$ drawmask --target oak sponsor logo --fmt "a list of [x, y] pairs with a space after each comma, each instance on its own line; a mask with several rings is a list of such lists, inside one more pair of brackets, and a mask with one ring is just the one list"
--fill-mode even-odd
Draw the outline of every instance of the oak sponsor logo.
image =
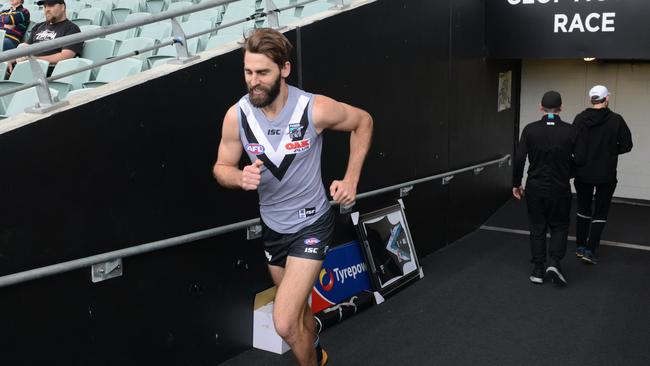
[[285, 144], [285, 150], [289, 153], [296, 153], [303, 152], [309, 150], [310, 146], [310, 139], [303, 139], [305, 140], [293, 141], [289, 142]]

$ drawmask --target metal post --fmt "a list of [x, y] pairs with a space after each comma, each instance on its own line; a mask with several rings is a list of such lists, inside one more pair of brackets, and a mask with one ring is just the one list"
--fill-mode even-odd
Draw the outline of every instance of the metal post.
[[280, 28], [279, 24], [278, 13], [277, 7], [272, 0], [266, 0], [266, 11], [269, 12], [267, 16], [268, 18], [268, 26], [274, 29], [278, 29]]
[[35, 86], [37, 94], [39, 100], [34, 107], [29, 107], [25, 109], [25, 112], [34, 113], [45, 113], [64, 105], [70, 104], [68, 101], [54, 101], [50, 92], [46, 76], [36, 58], [32, 57], [29, 57], [29, 64], [34, 78], [39, 84]]
[[175, 17], [171, 19], [172, 29], [172, 33], [174, 41], [174, 44], [177, 56], [175, 59], [168, 61], [168, 63], [173, 64], [185, 64], [189, 62], [194, 61], [200, 57], [197, 55], [191, 56], [187, 48], [187, 43], [186, 36], [182, 28]]

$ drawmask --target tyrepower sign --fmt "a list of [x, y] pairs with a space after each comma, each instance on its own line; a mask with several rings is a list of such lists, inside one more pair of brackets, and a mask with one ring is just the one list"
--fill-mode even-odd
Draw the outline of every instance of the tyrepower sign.
[[562, 58], [585, 57], [618, 58], [638, 58], [650, 53], [643, 42], [650, 39], [650, 30], [645, 16], [650, 10], [650, 1], [620, 0], [491, 0], [486, 2], [486, 11], [488, 50], [489, 55], [495, 57], [522, 58]]
[[371, 286], [368, 272], [368, 268], [363, 256], [358, 241], [354, 241], [335, 247], [329, 250], [316, 281], [315, 285], [312, 291], [312, 301], [311, 306], [313, 314], [319, 312], [326, 308], [340, 303], [365, 290], [370, 290]]

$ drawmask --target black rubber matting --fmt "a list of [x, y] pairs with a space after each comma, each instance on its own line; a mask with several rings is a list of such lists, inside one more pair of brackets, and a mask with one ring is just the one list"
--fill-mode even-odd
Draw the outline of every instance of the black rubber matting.
[[[567, 288], [557, 288], [552, 284], [534, 285], [527, 280], [530, 272], [528, 237], [524, 235], [478, 230], [445, 249], [432, 254], [422, 260], [425, 277], [379, 305], [375, 306], [324, 332], [321, 336], [322, 344], [330, 355], [330, 365], [642, 365], [650, 365], [650, 336], [647, 329], [650, 322], [650, 251], [615, 247], [601, 247], [600, 262], [596, 267], [583, 264], [569, 251], [562, 264], [569, 283]], [[282, 356], [253, 349], [223, 363], [228, 366], [249, 365], [297, 365], [290, 352]]]
[[[646, 205], [634, 205], [626, 203], [611, 203], [608, 221], [602, 235], [602, 240], [650, 246], [650, 206]], [[512, 198], [483, 225], [512, 229], [523, 230], [528, 230], [528, 221], [525, 200], [518, 201]], [[570, 235], [575, 236], [576, 202], [574, 198], [572, 206]]]

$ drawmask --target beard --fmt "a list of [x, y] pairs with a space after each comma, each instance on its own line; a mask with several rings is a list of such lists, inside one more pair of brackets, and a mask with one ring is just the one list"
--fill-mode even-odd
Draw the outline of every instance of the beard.
[[261, 86], [256, 87], [256, 89], [265, 92], [260, 95], [256, 95], [253, 93], [253, 89], [249, 87], [249, 98], [252, 105], [257, 108], [263, 108], [273, 103], [278, 96], [280, 91], [281, 81], [281, 77], [280, 74], [270, 88], [265, 88]]

